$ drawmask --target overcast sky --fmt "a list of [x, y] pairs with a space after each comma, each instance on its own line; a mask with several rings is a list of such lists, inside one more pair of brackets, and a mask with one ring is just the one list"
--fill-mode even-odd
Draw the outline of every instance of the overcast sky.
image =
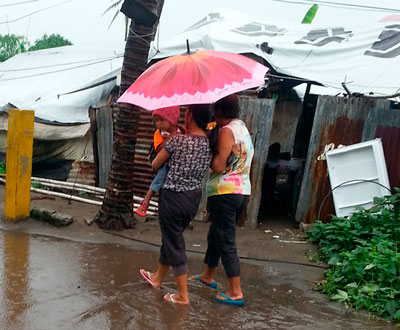
[[24, 35], [32, 43], [46, 33], [49, 35], [54, 33], [58, 33], [69, 40], [74, 44], [118, 44], [123, 42], [124, 30], [124, 18], [122, 14], [118, 15], [116, 20], [109, 29], [109, 25], [116, 10], [113, 10], [103, 16], [103, 12], [113, 3], [109, 0], [38, 0], [34, 1], [24, 0], [0, 0], [0, 34], [4, 35], [8, 33], [13, 34]]
[[[106, 0], [0, 0], [0, 34], [16, 34], [26, 36], [31, 43], [45, 34], [59, 33], [73, 43], [84, 45], [92, 44], [103, 45], [111, 44], [123, 48], [124, 24], [124, 16], [120, 14], [109, 30], [108, 26], [116, 10], [102, 15], [105, 10], [116, 1]], [[245, 11], [256, 19], [266, 16], [272, 21], [274, 17], [273, 13], [279, 10], [286, 13], [285, 17], [288, 22], [297, 21], [303, 17], [309, 7], [316, 1], [308, 0], [165, 0], [160, 26], [160, 38], [167, 39], [189, 26], [209, 13], [222, 7], [226, 7], [242, 11], [245, 3]], [[392, 14], [400, 14], [400, 0], [335, 0], [321, 1], [319, 10], [313, 24], [326, 24], [327, 18], [331, 22], [339, 24], [344, 21], [348, 21], [356, 14], [365, 16], [366, 24], [368, 24], [368, 20], [375, 21], [377, 17]], [[396, 9], [398, 12], [373, 9], [365, 9], [360, 10], [354, 7], [339, 6], [331, 2], [353, 4]], [[340, 14], [329, 14], [339, 12]]]

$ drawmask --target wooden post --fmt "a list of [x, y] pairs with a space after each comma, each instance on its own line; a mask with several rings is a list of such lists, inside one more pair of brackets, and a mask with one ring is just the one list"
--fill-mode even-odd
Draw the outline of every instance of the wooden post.
[[252, 137], [254, 148], [254, 154], [250, 176], [252, 187], [252, 192], [247, 207], [247, 215], [249, 219], [250, 228], [256, 228], [258, 224], [258, 216], [262, 194], [262, 183], [264, 171], [264, 167], [267, 159], [269, 144], [270, 133], [271, 131], [275, 108], [275, 100], [271, 99], [254, 99], [246, 97], [240, 97], [240, 110], [239, 118], [244, 121]]
[[34, 120], [34, 111], [24, 111], [13, 109], [9, 111], [7, 141], [6, 168], [6, 183], [5, 206], [5, 218], [8, 220], [17, 220], [29, 217], [30, 211], [30, 196], [31, 180], [32, 164], [33, 142]]
[[90, 125], [92, 137], [92, 144], [94, 161], [95, 173], [95, 186], [99, 188], [99, 154], [97, 136], [97, 110], [94, 108], [90, 107], [89, 110]]

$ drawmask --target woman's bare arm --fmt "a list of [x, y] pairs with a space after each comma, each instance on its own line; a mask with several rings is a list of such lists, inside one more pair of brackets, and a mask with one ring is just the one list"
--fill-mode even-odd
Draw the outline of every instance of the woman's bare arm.
[[228, 128], [221, 128], [218, 139], [218, 152], [214, 155], [210, 166], [213, 171], [217, 173], [222, 173], [225, 169], [227, 160], [233, 148], [234, 144], [234, 137], [232, 131]]
[[157, 155], [155, 159], [153, 160], [152, 164], [152, 168], [156, 170], [157, 170], [169, 159], [170, 155], [165, 149], [164, 147]]

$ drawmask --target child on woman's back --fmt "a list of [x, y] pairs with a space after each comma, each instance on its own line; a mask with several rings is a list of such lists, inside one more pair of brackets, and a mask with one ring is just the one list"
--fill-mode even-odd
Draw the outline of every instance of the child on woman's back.
[[[183, 129], [178, 127], [178, 122], [180, 115], [179, 106], [174, 107], [162, 108], [153, 111], [152, 115], [156, 124], [157, 129], [154, 135], [154, 151], [157, 153], [163, 148], [167, 139], [176, 134], [184, 133]], [[159, 192], [165, 180], [168, 169], [165, 163], [158, 171], [156, 176], [152, 182], [146, 195], [140, 205], [136, 210], [137, 214], [142, 217], [146, 216], [149, 203], [154, 194]]]

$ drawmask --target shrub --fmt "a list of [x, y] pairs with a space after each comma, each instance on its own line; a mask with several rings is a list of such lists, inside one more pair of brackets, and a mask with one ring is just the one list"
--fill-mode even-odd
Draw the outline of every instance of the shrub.
[[394, 195], [374, 199], [375, 206], [368, 210], [358, 209], [347, 218], [339, 217], [333, 217], [332, 222], [324, 224], [319, 221], [308, 231], [309, 240], [319, 244], [318, 258], [328, 263], [329, 268], [325, 273], [326, 279], [320, 282], [317, 288], [328, 295], [331, 299], [345, 303], [357, 309], [364, 308], [371, 312], [400, 322], [400, 254], [399, 250], [400, 242], [400, 189], [397, 188]]
[[0, 174], [6, 174], [6, 163], [4, 162], [0, 162]]

